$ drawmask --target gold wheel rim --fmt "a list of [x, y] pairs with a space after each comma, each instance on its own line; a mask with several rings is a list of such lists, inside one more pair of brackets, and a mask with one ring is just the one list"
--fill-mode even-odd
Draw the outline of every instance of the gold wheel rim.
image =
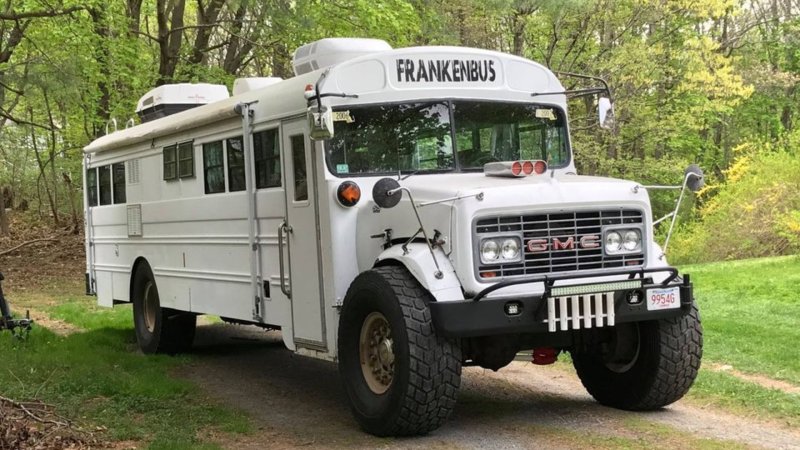
[[359, 351], [362, 373], [367, 384], [372, 392], [379, 395], [385, 393], [391, 386], [394, 374], [394, 362], [395, 358], [390, 326], [384, 315], [378, 312], [372, 312], [365, 319], [362, 325], [359, 342]]
[[144, 307], [144, 319], [147, 330], [152, 334], [155, 330], [157, 312], [159, 308], [158, 303], [158, 297], [152, 282], [148, 281], [144, 290], [144, 299], [143, 303]]

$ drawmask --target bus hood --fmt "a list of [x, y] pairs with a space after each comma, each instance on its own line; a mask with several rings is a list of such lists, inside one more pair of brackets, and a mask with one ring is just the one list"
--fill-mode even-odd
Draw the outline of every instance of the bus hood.
[[[556, 205], [562, 209], [566, 203], [575, 204], [590, 203], [596, 205], [604, 203], [614, 205], [628, 201], [649, 203], [645, 189], [634, 192], [635, 182], [600, 177], [552, 174], [548, 172], [543, 175], [518, 178], [487, 176], [481, 173], [469, 174], [457, 174], [436, 176], [434, 181], [432, 177], [421, 175], [412, 176], [400, 183], [411, 191], [416, 203], [435, 202], [456, 197], [465, 197], [458, 202], [470, 202], [470, 197], [479, 197], [480, 208], [526, 208], [541, 209]], [[460, 209], [460, 205], [453, 205]]]

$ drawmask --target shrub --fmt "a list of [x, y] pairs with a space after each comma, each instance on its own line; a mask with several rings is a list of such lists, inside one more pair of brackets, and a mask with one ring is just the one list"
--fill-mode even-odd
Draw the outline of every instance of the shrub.
[[716, 190], [716, 195], [703, 204], [698, 221], [682, 225], [673, 237], [668, 250], [669, 259], [673, 263], [703, 262], [790, 254], [800, 252], [800, 157], [786, 151], [779, 151], [741, 157], [727, 172], [727, 181]]

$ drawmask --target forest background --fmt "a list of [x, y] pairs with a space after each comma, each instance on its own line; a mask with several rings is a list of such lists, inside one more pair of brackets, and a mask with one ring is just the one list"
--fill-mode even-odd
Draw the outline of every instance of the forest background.
[[[82, 147], [105, 132], [113, 118], [123, 127], [141, 95], [156, 85], [179, 82], [233, 83], [234, 78], [250, 76], [292, 77], [291, 56], [296, 47], [322, 37], [380, 37], [395, 47], [419, 45], [460, 45], [499, 50], [533, 59], [555, 70], [586, 73], [606, 78], [613, 89], [616, 112], [615, 128], [609, 132], [598, 127], [592, 102], [582, 98], [570, 104], [575, 160], [580, 173], [625, 178], [648, 184], [678, 184], [688, 163], [698, 163], [705, 169], [707, 187], [680, 209], [681, 224], [669, 247], [671, 262], [693, 262], [800, 253], [800, 57], [800, 0], [162, 0], [0, 0], [0, 213], [0, 234], [12, 234], [20, 216], [40, 230], [82, 232]], [[675, 192], [652, 194], [656, 218], [674, 208]]]

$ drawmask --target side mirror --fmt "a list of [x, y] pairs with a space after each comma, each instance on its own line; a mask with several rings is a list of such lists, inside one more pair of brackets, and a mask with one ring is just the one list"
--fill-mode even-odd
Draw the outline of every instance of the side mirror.
[[313, 107], [308, 108], [308, 117], [310, 132], [310, 137], [315, 140], [326, 140], [332, 138], [334, 134], [333, 121], [333, 115], [331, 110], [325, 106]]
[[696, 192], [700, 190], [704, 185], [704, 174], [702, 170], [699, 166], [695, 164], [691, 164], [685, 169], [685, 173], [686, 185], [692, 192]]
[[613, 104], [610, 98], [606, 97], [600, 97], [598, 101], [598, 109], [599, 123], [601, 128], [608, 129], [612, 128], [614, 124], [614, 113]]
[[372, 192], [372, 196], [375, 203], [382, 208], [387, 209], [395, 207], [400, 201], [402, 197], [402, 190], [397, 190], [400, 186], [399, 182], [392, 178], [387, 177], [379, 180], [374, 186]]

